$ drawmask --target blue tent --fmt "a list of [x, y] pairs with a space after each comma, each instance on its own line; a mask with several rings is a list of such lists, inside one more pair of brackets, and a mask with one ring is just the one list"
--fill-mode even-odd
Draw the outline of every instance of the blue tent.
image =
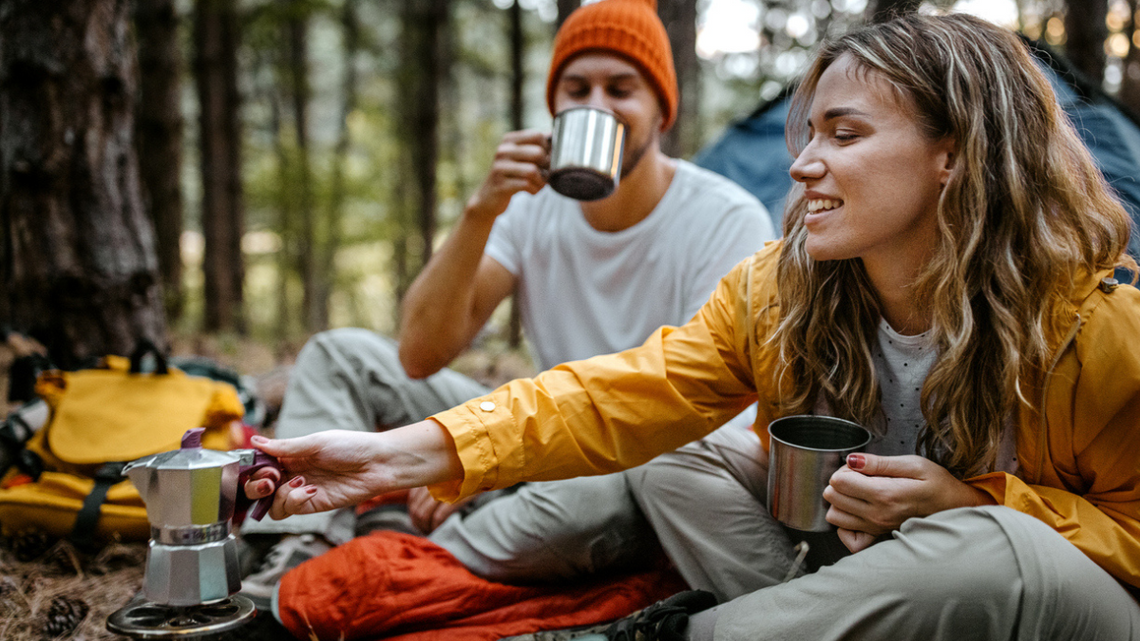
[[[1135, 223], [1130, 245], [1132, 255], [1140, 258], [1140, 118], [1077, 73], [1070, 64], [1044, 44], [1026, 40], [1028, 45], [1055, 88], [1059, 101], [1074, 123], [1085, 144], [1089, 147], [1106, 179], [1116, 190]], [[747, 117], [729, 126], [720, 137], [698, 153], [693, 161], [735, 181], [757, 196], [769, 210], [778, 229], [782, 218], [785, 197], [792, 184], [788, 172], [792, 159], [785, 145], [784, 130], [791, 91], [786, 89], [779, 97], [762, 105]]]

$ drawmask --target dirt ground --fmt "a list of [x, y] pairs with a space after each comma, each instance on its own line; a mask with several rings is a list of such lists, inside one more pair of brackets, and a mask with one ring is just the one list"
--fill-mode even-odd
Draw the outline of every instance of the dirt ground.
[[[7, 641], [39, 641], [47, 639], [66, 641], [96, 641], [125, 639], [106, 630], [106, 618], [129, 602], [142, 588], [146, 543], [113, 543], [94, 554], [84, 554], [65, 541], [54, 541], [34, 536], [0, 537], [0, 639]], [[259, 399], [265, 404], [267, 424], [254, 427], [271, 436], [273, 419], [280, 405], [297, 348], [272, 349], [252, 342], [224, 341], [208, 337], [187, 337], [174, 340], [172, 355], [205, 356], [249, 378]], [[487, 342], [459, 357], [453, 367], [490, 386], [534, 372], [525, 356]], [[268, 616], [257, 616], [251, 624], [227, 634], [197, 638], [203, 641], [256, 641], [285, 638], [285, 631]], [[8, 390], [8, 369], [15, 356], [13, 346], [0, 343], [0, 390]], [[6, 394], [0, 397], [0, 408], [7, 414]]]

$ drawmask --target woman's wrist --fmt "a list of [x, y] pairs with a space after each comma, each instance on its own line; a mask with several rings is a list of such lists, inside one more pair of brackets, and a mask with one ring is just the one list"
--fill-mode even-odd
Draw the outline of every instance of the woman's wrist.
[[450, 433], [439, 423], [431, 419], [381, 433], [387, 437], [385, 447], [396, 475], [395, 484], [401, 488], [418, 487], [463, 479], [463, 467]]

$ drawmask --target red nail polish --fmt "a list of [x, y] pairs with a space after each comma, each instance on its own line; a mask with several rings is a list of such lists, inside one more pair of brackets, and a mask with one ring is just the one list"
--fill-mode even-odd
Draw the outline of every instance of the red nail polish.
[[298, 476], [291, 480], [288, 484], [292, 487], [297, 488], [301, 487], [304, 483], [303, 477]]
[[305, 490], [305, 493], [310, 496], [316, 495], [317, 491], [318, 491], [316, 487], [310, 487]]
[[859, 454], [849, 454], [847, 458], [847, 463], [848, 467], [854, 470], [859, 470], [863, 468], [865, 464], [865, 459], [863, 455]]

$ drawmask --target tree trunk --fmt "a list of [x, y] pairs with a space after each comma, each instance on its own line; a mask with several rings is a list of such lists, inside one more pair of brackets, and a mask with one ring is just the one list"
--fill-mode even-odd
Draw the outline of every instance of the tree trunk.
[[233, 0], [197, 0], [194, 36], [196, 49], [195, 72], [200, 108], [199, 125], [202, 184], [202, 228], [205, 241], [203, 264], [205, 309], [204, 327], [205, 331], [230, 331], [245, 332], [243, 301], [244, 262], [241, 250], [241, 240], [244, 229], [243, 195], [241, 181], [241, 160], [240, 98], [237, 87], [237, 50], [239, 39], [239, 22]]
[[291, 321], [296, 308], [290, 291], [290, 279], [295, 270], [293, 257], [294, 249], [290, 244], [296, 235], [294, 228], [294, 200], [291, 196], [290, 162], [289, 155], [284, 146], [281, 101], [281, 97], [277, 91], [280, 87], [276, 84], [270, 91], [270, 127], [273, 134], [274, 148], [277, 159], [278, 182], [275, 201], [278, 217], [275, 230], [280, 236], [282, 244], [277, 254], [277, 302], [276, 333], [279, 340], [283, 340], [290, 336], [293, 329]]
[[658, 0], [658, 12], [666, 28], [672, 49], [680, 96], [677, 118], [671, 130], [665, 136], [662, 142], [663, 152], [674, 157], [686, 157], [697, 151], [701, 138], [699, 113], [700, 95], [700, 69], [696, 48], [697, 0]]
[[1123, 62], [1123, 75], [1119, 95], [1119, 99], [1136, 114], [1140, 116], [1140, 46], [1136, 46], [1140, 41], [1140, 22], [1135, 19], [1138, 11], [1140, 11], [1140, 3], [1136, 0], [1130, 0], [1129, 5], [1132, 18], [1130, 24], [1124, 31], [1130, 38], [1133, 44], [1129, 49], [1129, 53]]
[[[451, 1], [447, 0], [404, 0], [402, 13], [400, 91], [399, 89], [400, 136], [407, 154], [413, 182], [406, 205], [409, 212], [413, 212], [418, 234], [418, 259], [413, 272], [418, 273], [430, 258], [436, 227], [436, 193], [439, 125], [440, 121], [439, 89], [449, 73], [445, 52]], [[405, 278], [415, 278], [410, 268], [405, 273]], [[406, 283], [399, 283], [399, 291], [406, 291]]]
[[905, 13], [909, 13], [917, 10], [921, 4], [921, 0], [875, 0], [868, 5], [868, 9], [871, 21], [877, 23], [887, 21], [894, 17]]
[[129, 3], [124, 0], [60, 0], [49, 3], [33, 0], [6, 0], [0, 15], [0, 228], [4, 237], [0, 247], [0, 323], [24, 331], [46, 345], [56, 365], [70, 369], [106, 353], [129, 354], [139, 338], [149, 338], [161, 347], [167, 345], [153, 229], [143, 209], [134, 141], [133, 101], [136, 82], [135, 51], [129, 36]]
[[154, 226], [157, 243], [156, 248], [164, 295], [164, 304], [168, 320], [175, 321], [181, 317], [183, 306], [181, 240], [184, 223], [181, 177], [183, 134], [183, 119], [181, 111], [181, 90], [182, 58], [179, 35], [179, 16], [173, 0], [136, 0], [134, 15], [138, 45], [139, 75], [139, 97], [136, 101], [136, 140], [145, 208]]
[[299, 233], [296, 238], [297, 254], [297, 264], [302, 286], [302, 308], [303, 326], [307, 332], [314, 332], [327, 327], [327, 298], [322, 300], [318, 293], [315, 255], [318, 242], [313, 198], [308, 111], [311, 96], [307, 60], [308, 18], [305, 0], [293, 0], [285, 24], [288, 52], [288, 72], [296, 150], [296, 170], [293, 175], [299, 195], [298, 212]]
[[357, 109], [358, 99], [356, 60], [361, 47], [361, 27], [358, 14], [358, 0], [345, 0], [341, 18], [344, 40], [343, 62], [345, 73], [342, 84], [342, 109], [339, 126], [340, 130], [332, 161], [331, 176], [331, 198], [326, 222], [327, 234], [323, 248], [316, 281], [318, 297], [324, 302], [322, 307], [324, 311], [323, 326], [328, 327], [328, 304], [336, 277], [335, 257], [341, 241], [341, 225], [346, 197], [345, 174], [346, 159], [351, 146], [351, 132], [349, 126], [349, 117]]
[[1106, 60], [1104, 45], [1108, 35], [1106, 20], [1107, 12], [1107, 0], [1066, 0], [1065, 25], [1066, 38], [1065, 51], [1066, 55], [1082, 73], [1098, 86], [1103, 83]]
[[[509, 10], [509, 23], [508, 38], [510, 43], [511, 77], [510, 97], [511, 95], [510, 114], [511, 129], [515, 131], [523, 129], [525, 109], [524, 99], [526, 38], [522, 20], [523, 14], [519, 0], [515, 0]], [[508, 331], [508, 346], [516, 350], [522, 343], [521, 314], [516, 287], [511, 301]]]
[[581, 5], [581, 0], [557, 0], [557, 15], [554, 27], [556, 32], [570, 14]]

